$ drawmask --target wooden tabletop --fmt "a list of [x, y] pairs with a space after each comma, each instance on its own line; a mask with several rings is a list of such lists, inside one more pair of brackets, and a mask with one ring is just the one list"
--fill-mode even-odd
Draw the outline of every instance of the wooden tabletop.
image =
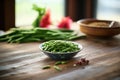
[[[0, 80], [120, 80], [120, 35], [116, 36], [116, 37], [108, 39], [97, 39], [89, 37], [85, 38], [87, 39], [78, 40], [74, 41], [83, 45], [84, 49], [76, 55], [73, 59], [69, 60], [67, 64], [59, 65], [60, 68], [62, 68], [62, 71], [58, 71], [53, 68], [43, 70], [42, 67], [46, 65], [50, 65], [53, 66], [56, 61], [52, 60], [40, 51], [38, 47], [40, 43], [32, 43], [16, 44], [0, 43]], [[73, 66], [73, 64], [81, 58], [84, 57], [90, 61], [89, 65], [87, 65]]]

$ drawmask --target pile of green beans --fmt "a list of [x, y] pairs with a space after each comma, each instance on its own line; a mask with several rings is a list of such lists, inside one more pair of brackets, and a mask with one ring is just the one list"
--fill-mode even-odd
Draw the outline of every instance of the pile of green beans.
[[58, 29], [54, 29], [50, 30], [50, 29], [39, 28], [27, 29], [13, 28], [13, 29], [9, 31], [10, 32], [0, 36], [0, 42], [16, 43], [20, 43], [31, 42], [46, 41], [51, 40], [71, 40], [79, 38], [83, 38], [86, 36], [77, 36], [77, 35], [76, 33], [75, 35], [73, 30], [69, 30], [61, 29], [62, 30]]
[[77, 44], [74, 43], [69, 41], [59, 40], [51, 40], [46, 42], [42, 45], [42, 49], [45, 51], [56, 53], [61, 52], [59, 53], [63, 52], [61, 53], [68, 52], [75, 52], [80, 50], [80, 49]]

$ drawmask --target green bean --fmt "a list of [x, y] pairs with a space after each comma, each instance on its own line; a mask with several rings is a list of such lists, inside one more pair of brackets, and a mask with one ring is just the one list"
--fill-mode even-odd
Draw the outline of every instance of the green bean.
[[55, 65], [66, 64], [68, 62], [66, 61], [57, 61], [55, 64]]
[[78, 39], [83, 39], [87, 37], [84, 35], [81, 36], [73, 36], [69, 37], [68, 41], [69, 40], [73, 40]]
[[67, 64], [67, 61], [61, 61], [61, 64]]
[[52, 67], [50, 65], [46, 65], [45, 67], [44, 65], [42, 69], [48, 69]]
[[61, 71], [63, 69], [61, 68], [60, 67], [55, 65], [54, 67], [53, 65], [54, 69], [56, 69], [57, 71]]
[[60, 65], [61, 63], [61, 61], [58, 61], [54, 64], [56, 65]]

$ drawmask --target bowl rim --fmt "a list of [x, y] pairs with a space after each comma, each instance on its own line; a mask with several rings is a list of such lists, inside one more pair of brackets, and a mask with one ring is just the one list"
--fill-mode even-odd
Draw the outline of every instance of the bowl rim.
[[[87, 18], [89, 19], [81, 19], [76, 22], [80, 25], [86, 26], [85, 27], [89, 28], [102, 29], [120, 29], [120, 27], [92, 27], [89, 25], [82, 23], [85, 21], [93, 21], [106, 22], [113, 22], [110, 20], [103, 20], [93, 19], [89, 18], [91, 19]], [[115, 22], [117, 22], [116, 20]]]
[[[42, 45], [46, 42], [44, 42], [39, 45], [39, 49], [43, 52], [53, 54], [57, 54], [55, 55], [60, 54], [68, 54], [80, 52], [82, 49], [83, 51], [83, 46], [80, 44], [76, 42], [70, 41], [69, 42], [75, 43], [73, 44], [77, 44], [80, 49], [80, 50], [73, 52], [52, 52], [46, 51], [42, 49]], [[64, 41], [65, 41], [65, 40], [64, 39]]]

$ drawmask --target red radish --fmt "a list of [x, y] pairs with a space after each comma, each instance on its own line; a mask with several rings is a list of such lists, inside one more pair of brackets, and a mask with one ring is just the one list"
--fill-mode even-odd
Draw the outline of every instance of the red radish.
[[59, 30], [60, 29], [64, 28], [65, 29], [70, 29], [72, 21], [73, 20], [69, 17], [64, 17], [58, 25]]
[[51, 20], [50, 9], [48, 9], [44, 16], [42, 18], [39, 25], [41, 26], [39, 27], [46, 28], [51, 24]]

